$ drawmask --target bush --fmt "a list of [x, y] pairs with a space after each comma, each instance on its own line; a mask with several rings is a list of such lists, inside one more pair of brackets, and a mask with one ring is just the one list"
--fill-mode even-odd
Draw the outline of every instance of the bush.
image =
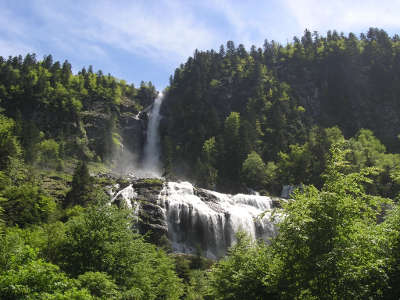
[[247, 159], [243, 162], [242, 167], [242, 177], [244, 182], [250, 187], [259, 188], [265, 185], [267, 177], [266, 174], [266, 166], [261, 157], [254, 151], [248, 155]]
[[52, 139], [42, 141], [39, 145], [40, 157], [39, 164], [46, 167], [57, 167], [59, 164], [59, 151], [60, 147], [58, 143], [54, 140]]
[[13, 120], [6, 117], [0, 114], [0, 170], [5, 170], [8, 166], [10, 157], [19, 157], [22, 151], [19, 143], [16, 136], [14, 134], [15, 127], [15, 123]]
[[74, 287], [74, 281], [68, 278], [65, 273], [61, 272], [58, 266], [39, 260], [34, 260], [24, 265], [20, 266], [16, 269], [9, 270], [0, 276], [0, 299], [44, 299], [40, 295], [43, 293], [49, 293], [62, 292]]
[[23, 227], [33, 224], [38, 224], [47, 221], [49, 217], [54, 210], [56, 205], [54, 199], [44, 194], [40, 188], [30, 183], [26, 183], [19, 186], [12, 186], [5, 189], [1, 194], [4, 199], [0, 202], [4, 210], [4, 219], [8, 225], [17, 225]]
[[80, 287], [89, 290], [92, 296], [98, 297], [102, 299], [113, 299], [117, 298], [118, 294], [119, 294], [117, 285], [115, 283], [108, 274], [100, 272], [86, 272], [78, 277], [79, 285]]
[[[113, 206], [94, 207], [90, 206], [81, 214], [70, 219], [66, 224], [65, 234], [60, 240], [55, 242], [57, 246], [55, 262], [66, 272], [75, 277], [90, 272], [101, 272], [109, 274], [116, 284], [127, 290], [134, 286], [135, 290], [129, 290], [129, 294], [142, 295], [138, 299], [178, 299], [182, 293], [181, 281], [174, 272], [174, 265], [172, 259], [152, 245], [143, 241], [142, 237], [132, 232], [132, 223], [128, 216], [130, 211], [122, 211]], [[102, 275], [88, 273], [83, 277], [86, 283], [88, 277], [92, 276], [100, 280]], [[112, 290], [111, 281], [106, 283], [107, 289]], [[85, 285], [90, 289], [95, 287]]]

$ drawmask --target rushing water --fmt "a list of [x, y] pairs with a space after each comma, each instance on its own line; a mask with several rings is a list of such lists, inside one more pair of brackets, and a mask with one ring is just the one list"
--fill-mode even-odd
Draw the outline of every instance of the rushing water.
[[147, 137], [146, 142], [144, 146], [144, 153], [142, 165], [142, 172], [141, 177], [161, 177], [162, 170], [160, 160], [160, 148], [159, 125], [161, 117], [160, 115], [160, 111], [162, 100], [162, 93], [155, 100], [151, 111], [149, 114], [149, 118], [147, 132]]
[[[212, 258], [219, 258], [225, 255], [227, 250], [235, 241], [235, 235], [240, 229], [255, 239], [261, 238], [266, 241], [276, 233], [276, 228], [270, 217], [273, 201], [270, 197], [240, 194], [230, 195], [201, 189], [197, 190], [188, 182], [168, 182], [160, 193], [159, 201], [165, 212], [165, 216], [168, 226], [168, 236], [174, 251], [184, 253], [195, 253], [200, 248], [205, 256]], [[259, 217], [265, 212], [264, 218]]]
[[[163, 220], [160, 224], [166, 224], [168, 237], [175, 252], [186, 253], [196, 253], [200, 248], [203, 255], [212, 258], [219, 258], [225, 255], [228, 248], [234, 244], [236, 233], [240, 230], [245, 232], [253, 238], [266, 240], [275, 235], [276, 230], [274, 222], [269, 218], [273, 207], [273, 199], [264, 196], [239, 194], [235, 195], [229, 195], [203, 189], [198, 189], [188, 182], [166, 182], [159, 195], [157, 202], [152, 205], [142, 207], [138, 204], [134, 204], [137, 193], [131, 185], [120, 191], [113, 197], [111, 202], [122, 201], [126, 207], [131, 208], [138, 217], [139, 209], [143, 209], [145, 213], [154, 216], [153, 211], [146, 211], [155, 205], [162, 211], [161, 216]], [[155, 101], [149, 115], [147, 131], [147, 138], [144, 148], [144, 153], [141, 170], [136, 171], [139, 177], [161, 177], [162, 169], [160, 159], [160, 140], [158, 127], [161, 119], [160, 110], [162, 99], [162, 94]], [[264, 213], [264, 217], [260, 217]]]

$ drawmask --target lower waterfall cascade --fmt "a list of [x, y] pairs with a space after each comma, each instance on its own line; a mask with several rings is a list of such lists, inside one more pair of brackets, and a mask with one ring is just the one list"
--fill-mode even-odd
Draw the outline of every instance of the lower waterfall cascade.
[[[190, 182], [164, 182], [163, 186], [156, 199], [158, 210], [162, 211], [162, 221], [167, 229], [166, 233], [174, 252], [178, 253], [195, 254], [200, 250], [203, 256], [213, 259], [217, 259], [225, 256], [228, 248], [236, 242], [236, 232], [243, 231], [254, 239], [260, 239], [267, 241], [277, 233], [276, 222], [271, 219], [272, 210], [278, 206], [279, 199], [265, 196], [241, 194], [231, 195], [194, 187]], [[139, 206], [136, 200], [137, 194], [133, 187], [130, 185], [115, 194], [113, 201], [119, 197], [127, 208], [132, 209], [135, 215], [140, 215], [140, 210], [147, 206]], [[144, 214], [154, 214], [148, 211]]]
[[[268, 197], [263, 196], [239, 194], [233, 196], [203, 189], [198, 190], [207, 198], [207, 201], [203, 200], [199, 194], [195, 192], [193, 185], [188, 182], [168, 182], [163, 189], [160, 194], [159, 200], [161, 205], [165, 210], [165, 215], [168, 226], [168, 237], [172, 244], [172, 247], [175, 252], [186, 253], [195, 253], [199, 246], [203, 251], [205, 256], [213, 259], [221, 257], [225, 255], [227, 250], [235, 241], [235, 234], [240, 230], [245, 232], [254, 239], [262, 239], [266, 241], [271, 237], [275, 235], [276, 230], [275, 226], [269, 217], [272, 206], [272, 199]], [[259, 216], [265, 212], [263, 219]]]

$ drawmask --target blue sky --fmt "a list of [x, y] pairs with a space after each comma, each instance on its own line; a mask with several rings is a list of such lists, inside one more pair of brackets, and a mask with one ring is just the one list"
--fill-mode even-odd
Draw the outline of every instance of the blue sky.
[[29, 1], [15, 0], [0, 0], [0, 55], [4, 57], [35, 52], [40, 59], [46, 54], [52, 54], [55, 59], [63, 61], [67, 59], [73, 66], [75, 73], [84, 66], [92, 65], [97, 69], [138, 85], [141, 80], [153, 82], [158, 89], [163, 89], [168, 83], [170, 74], [193, 53], [194, 49], [217, 49], [228, 40], [233, 40], [237, 46], [241, 42], [248, 48], [253, 44], [261, 48], [265, 38], [285, 44], [295, 36], [300, 36], [305, 28], [325, 34], [328, 29], [335, 29], [343, 33], [353, 32], [357, 34], [364, 32], [370, 27], [378, 27], [386, 30], [389, 34], [400, 33], [400, 1], [344, 0], [269, 0], [262, 1], [246, 0], [142, 0], [132, 1], [116, 0], [33, 0]]

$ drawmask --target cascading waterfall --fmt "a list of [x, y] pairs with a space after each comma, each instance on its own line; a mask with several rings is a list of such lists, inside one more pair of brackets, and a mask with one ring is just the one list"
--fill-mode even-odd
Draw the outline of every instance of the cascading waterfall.
[[224, 256], [227, 250], [235, 241], [235, 235], [240, 229], [255, 239], [262, 239], [266, 241], [276, 233], [276, 227], [270, 217], [273, 206], [273, 199], [263, 196], [238, 194], [233, 196], [203, 189], [196, 189], [188, 182], [168, 182], [160, 194], [159, 199], [160, 205], [164, 208], [165, 216], [168, 226], [168, 236], [175, 252], [188, 253], [197, 253], [199, 246], [205, 256], [215, 259]]
[[160, 94], [155, 100], [151, 111], [149, 117], [147, 132], [147, 137], [146, 142], [144, 146], [144, 153], [142, 166], [143, 172], [143, 177], [161, 177], [160, 149], [160, 139], [158, 130], [161, 117], [160, 115], [160, 111], [162, 100], [162, 94]]
[[[195, 254], [200, 247], [203, 255], [213, 259], [219, 258], [225, 255], [228, 248], [235, 243], [235, 235], [240, 230], [245, 232], [253, 238], [267, 240], [275, 235], [276, 231], [275, 223], [269, 218], [275, 203], [273, 199], [265, 196], [240, 194], [230, 195], [193, 187], [190, 182], [166, 182], [157, 198], [157, 193], [154, 200], [146, 198], [149, 204], [139, 205], [135, 198], [139, 197], [132, 184], [113, 195], [111, 202], [123, 203], [125, 207], [131, 208], [138, 217], [143, 213], [148, 216], [161, 216], [155, 222], [155, 227], [160, 229], [167, 234], [175, 252]], [[161, 117], [160, 110], [162, 99], [162, 94], [156, 99], [150, 112], [147, 130], [147, 138], [144, 148], [144, 154], [142, 164], [142, 169], [138, 173], [139, 177], [161, 177], [160, 146], [160, 139], [158, 129]], [[158, 210], [160, 214], [155, 213], [154, 209]]]
[[276, 223], [280, 218], [279, 213], [275, 214], [276, 222], [271, 218], [272, 210], [278, 206], [279, 199], [264, 196], [239, 194], [235, 195], [224, 194], [208, 190], [196, 188], [189, 182], [166, 182], [162, 189], [151, 204], [140, 205], [136, 200], [138, 193], [131, 184], [122, 190], [115, 193], [111, 202], [117, 201], [126, 207], [131, 208], [139, 221], [141, 215], [156, 216], [155, 212], [160, 211], [160, 219], [154, 220], [155, 228], [162, 228], [163, 232], [167, 234], [174, 252], [194, 254], [200, 249], [203, 255], [212, 259], [217, 259], [223, 257], [236, 240], [236, 233], [242, 230], [254, 239], [262, 239], [266, 242], [277, 233]]

